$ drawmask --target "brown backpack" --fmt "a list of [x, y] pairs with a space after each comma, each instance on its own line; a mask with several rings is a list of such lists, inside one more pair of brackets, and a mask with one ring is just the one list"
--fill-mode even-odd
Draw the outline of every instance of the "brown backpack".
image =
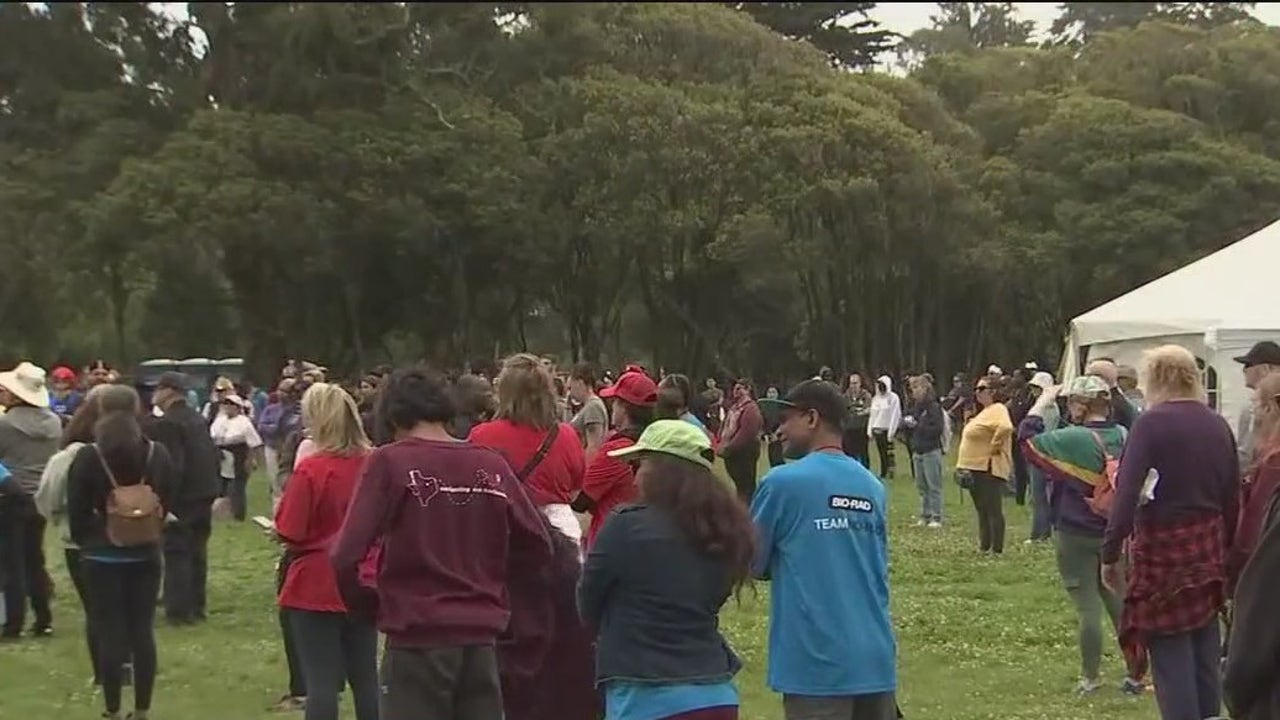
[[158, 496], [146, 476], [146, 468], [150, 463], [154, 450], [154, 443], [149, 443], [142, 477], [136, 485], [120, 485], [101, 452], [95, 449], [104, 470], [112, 486], [106, 500], [105, 532], [107, 539], [112, 545], [123, 548], [143, 546], [158, 543], [162, 539], [166, 513]]

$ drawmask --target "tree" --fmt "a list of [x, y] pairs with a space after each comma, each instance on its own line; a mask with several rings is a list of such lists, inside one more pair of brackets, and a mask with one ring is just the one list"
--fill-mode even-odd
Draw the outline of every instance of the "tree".
[[1061, 13], [1051, 26], [1050, 33], [1056, 42], [1067, 44], [1085, 44], [1107, 31], [1136, 28], [1144, 20], [1164, 19], [1179, 24], [1193, 25], [1206, 28], [1252, 19], [1249, 11], [1257, 4], [1250, 2], [1199, 2], [1181, 3], [1133, 2], [1065, 2], [1061, 4]]
[[868, 14], [876, 3], [854, 2], [744, 2], [725, 4], [734, 9], [745, 12], [757, 21], [789, 39], [807, 41], [828, 55], [834, 66], [848, 68], [868, 68], [874, 66], [879, 55], [891, 49], [896, 41], [895, 33], [879, 28], [879, 23], [870, 19]]
[[1018, 19], [1018, 12], [1013, 3], [938, 3], [939, 13], [931, 16], [931, 26], [913, 32], [897, 49], [900, 63], [915, 68], [923, 58], [948, 53], [963, 53], [984, 48], [1027, 46], [1035, 29], [1033, 21]]

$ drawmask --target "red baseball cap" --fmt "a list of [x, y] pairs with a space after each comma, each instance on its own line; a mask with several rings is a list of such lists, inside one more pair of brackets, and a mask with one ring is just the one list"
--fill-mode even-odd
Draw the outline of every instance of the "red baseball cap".
[[76, 378], [76, 373], [71, 368], [64, 366], [59, 366], [54, 369], [51, 374], [52, 379], [57, 380], [69, 380], [74, 381]]
[[614, 384], [601, 390], [598, 395], [603, 398], [617, 398], [632, 405], [641, 406], [651, 406], [656, 403], [658, 390], [657, 384], [643, 372], [630, 371], [622, 374]]

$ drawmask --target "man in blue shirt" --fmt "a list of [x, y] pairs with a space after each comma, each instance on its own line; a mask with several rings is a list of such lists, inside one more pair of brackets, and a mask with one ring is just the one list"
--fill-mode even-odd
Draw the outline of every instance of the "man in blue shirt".
[[772, 580], [768, 680], [773, 690], [783, 694], [785, 720], [894, 720], [899, 717], [896, 704], [896, 645], [889, 608], [885, 487], [865, 467], [841, 451], [841, 429], [846, 403], [832, 384], [811, 379], [795, 386], [779, 404], [782, 418], [779, 430], [787, 455], [797, 460], [772, 469], [763, 479], [750, 508], [760, 539], [754, 571], [758, 578]]

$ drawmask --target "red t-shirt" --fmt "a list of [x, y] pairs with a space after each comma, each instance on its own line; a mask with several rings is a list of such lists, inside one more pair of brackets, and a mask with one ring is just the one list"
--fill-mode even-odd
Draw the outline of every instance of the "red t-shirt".
[[[571, 425], [561, 422], [557, 437], [544, 458], [525, 481], [524, 486], [534, 504], [540, 507], [551, 504], [569, 504], [582, 487], [586, 462], [581, 440]], [[534, 456], [548, 433], [529, 426], [518, 425], [504, 418], [480, 424], [473, 428], [468, 439], [472, 442], [496, 451], [504, 456], [514, 473], [518, 473]]]
[[591, 513], [591, 521], [585, 539], [585, 547], [589, 548], [613, 509], [620, 505], [632, 502], [639, 496], [631, 464], [622, 459], [610, 457], [608, 452], [632, 446], [635, 440], [615, 433], [602, 444], [599, 451], [588, 464], [581, 491], [594, 501], [595, 505]]
[[328, 552], [341, 528], [367, 455], [342, 456], [320, 451], [305, 458], [297, 465], [289, 479], [275, 517], [276, 532], [295, 556], [289, 568], [278, 599], [281, 607], [323, 612], [345, 612], [346, 608], [340, 596]]

